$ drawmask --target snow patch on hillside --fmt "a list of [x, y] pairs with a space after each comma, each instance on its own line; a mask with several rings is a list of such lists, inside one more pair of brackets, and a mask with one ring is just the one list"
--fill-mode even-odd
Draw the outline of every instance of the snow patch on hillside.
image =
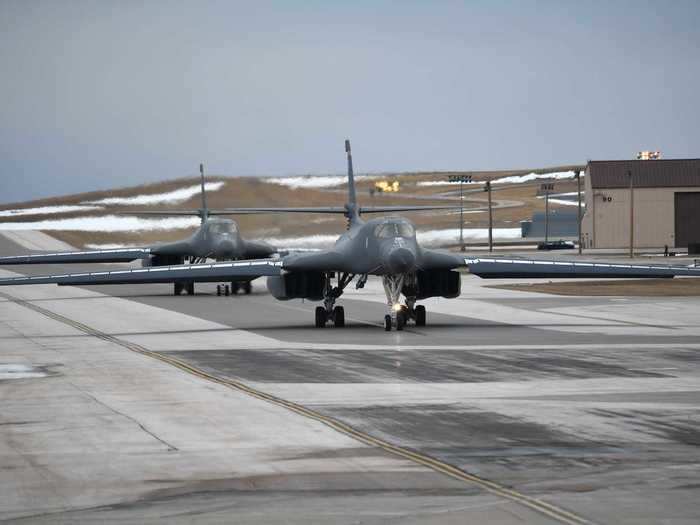
[[498, 184], [509, 183], [513, 184], [527, 182], [540, 179], [553, 179], [557, 180], [562, 179], [570, 179], [575, 177], [575, 171], [567, 171], [565, 172], [556, 172], [541, 174], [531, 173], [526, 175], [505, 177], [493, 180], [491, 184]]
[[197, 217], [174, 217], [154, 219], [135, 217], [107, 215], [99, 217], [95, 216], [24, 222], [10, 222], [0, 223], [0, 230], [10, 231], [27, 230], [50, 230], [98, 232], [152, 231], [160, 231], [191, 228], [199, 225], [201, 220]]
[[[168, 192], [156, 194], [145, 194], [128, 197], [109, 197], [93, 201], [86, 201], [82, 204], [113, 205], [141, 205], [164, 204], [176, 204], [186, 201], [196, 195], [200, 195], [201, 189], [200, 184], [188, 187], [179, 189]], [[215, 182], [209, 182], [204, 185], [207, 192], [219, 191], [225, 184], [222, 180]]]
[[[280, 248], [327, 248], [332, 247], [339, 235], [320, 234], [300, 237], [266, 238], [266, 241]], [[417, 231], [417, 241], [425, 246], [435, 246], [458, 243], [459, 237], [459, 228], [450, 229]], [[493, 228], [493, 236], [494, 240], [509, 240], [521, 238], [521, 228]], [[464, 228], [465, 243], [488, 240], [488, 228]]]
[[[503, 177], [501, 178], [492, 180], [492, 184], [502, 184], [506, 183], [513, 184], [528, 182], [540, 179], [568, 179], [575, 178], [575, 171], [566, 171], [564, 172], [554, 172], [542, 174], [531, 173], [524, 175]], [[423, 181], [417, 182], [417, 186], [438, 186], [459, 185], [459, 182], [454, 182], [447, 180], [439, 180], [437, 181]], [[483, 185], [485, 181], [474, 181], [470, 183], [465, 183], [465, 185]]]
[[[347, 176], [334, 176], [310, 175], [308, 176], [272, 177], [263, 179], [264, 182], [288, 187], [291, 189], [325, 188], [340, 186], [347, 182]], [[354, 178], [356, 182], [364, 180], [371, 180], [381, 178], [381, 175], [355, 175]]]
[[48, 206], [29, 208], [25, 208], [5, 210], [0, 210], [0, 217], [9, 217], [29, 215], [36, 215], [57, 214], [77, 212], [97, 210], [102, 209], [102, 206], [88, 205], [60, 205], [56, 206]]

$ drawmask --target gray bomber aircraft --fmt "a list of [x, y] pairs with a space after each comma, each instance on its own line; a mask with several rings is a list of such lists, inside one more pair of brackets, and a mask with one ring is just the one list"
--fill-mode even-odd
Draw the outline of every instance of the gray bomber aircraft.
[[[151, 246], [115, 249], [0, 257], [0, 265], [87, 263], [126, 262], [141, 259], [143, 267], [167, 267], [184, 263], [204, 263], [209, 257], [218, 261], [229, 260], [256, 259], [269, 257], [276, 253], [276, 248], [267, 243], [243, 240], [236, 221], [226, 218], [214, 218], [210, 215], [226, 215], [230, 213], [208, 209], [205, 188], [204, 166], [200, 163], [201, 191], [201, 210], [153, 211], [148, 210], [122, 213], [128, 215], [148, 215], [167, 216], [198, 215], [201, 219], [201, 225], [190, 237], [176, 242], [156, 244]], [[179, 280], [174, 280], [174, 294], [179, 295], [184, 291], [190, 295], [194, 294], [194, 280]], [[251, 289], [250, 278], [231, 280], [231, 289], [226, 285], [225, 290], [235, 293], [242, 288], [245, 293], [250, 293]], [[217, 288], [218, 293], [222, 293], [222, 288]]]
[[[324, 302], [315, 309], [315, 325], [323, 328], [330, 320], [337, 328], [345, 325], [344, 307], [335, 304], [347, 286], [357, 277], [356, 288], [363, 288], [369, 275], [381, 276], [387, 297], [388, 311], [384, 318], [385, 330], [402, 330], [409, 321], [420, 327], [426, 324], [426, 308], [415, 302], [431, 297], [455, 298], [460, 294], [461, 282], [459, 268], [466, 268], [481, 278], [610, 278], [652, 278], [680, 276], [700, 276], [700, 268], [679, 266], [619, 264], [571, 261], [551, 261], [499, 258], [472, 258], [452, 253], [425, 249], [416, 240], [414, 225], [405, 218], [394, 216], [363, 221], [362, 213], [381, 213], [426, 209], [455, 209], [451, 206], [362, 207], [357, 203], [349, 141], [346, 141], [348, 168], [348, 201], [344, 207], [310, 208], [230, 208], [222, 211], [233, 213], [295, 212], [300, 213], [343, 213], [348, 221], [347, 231], [340, 236], [332, 249], [309, 254], [294, 253], [277, 260], [256, 260], [158, 267], [147, 269], [1, 279], [0, 285], [56, 283], [62, 285], [141, 283], [169, 282], [174, 279], [186, 281], [216, 281], [244, 279], [266, 276], [268, 289], [278, 300], [305, 299]], [[401, 294], [405, 297], [405, 304], [400, 303]]]

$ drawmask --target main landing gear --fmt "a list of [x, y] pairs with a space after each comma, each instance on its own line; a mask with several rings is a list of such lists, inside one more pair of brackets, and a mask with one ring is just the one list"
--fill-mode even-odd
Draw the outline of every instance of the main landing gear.
[[332, 287], [332, 280], [335, 274], [330, 272], [325, 274], [324, 295], [324, 305], [316, 307], [315, 312], [315, 326], [318, 328], [325, 327], [328, 322], [332, 321], [335, 327], [345, 327], [345, 321], [344, 308], [341, 306], [335, 306], [336, 299], [342, 295], [344, 289], [353, 279], [356, 275], [346, 273], [338, 274], [337, 281], [337, 286]]
[[237, 294], [239, 291], [243, 291], [247, 295], [251, 294], [252, 290], [252, 286], [250, 281], [240, 282], [235, 281], [225, 285], [218, 284], [216, 288], [217, 292], [217, 296], [221, 296], [222, 294], [226, 296], [233, 295]]
[[383, 275], [383, 284], [387, 298], [389, 312], [384, 316], [384, 325], [385, 331], [391, 331], [392, 327], [395, 327], [397, 331], [402, 331], [408, 322], [412, 320], [416, 326], [425, 326], [426, 322], [426, 308], [422, 305], [415, 305], [416, 297], [413, 295], [406, 296], [406, 304], [402, 305], [399, 303], [401, 294], [405, 284], [409, 284], [407, 290], [414, 290], [415, 286], [410, 285], [407, 281], [407, 275], [399, 274], [401, 275]]

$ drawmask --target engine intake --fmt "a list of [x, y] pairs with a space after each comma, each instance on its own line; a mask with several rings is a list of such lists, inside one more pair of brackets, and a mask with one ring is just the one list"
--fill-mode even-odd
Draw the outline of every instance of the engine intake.
[[413, 284], [409, 286], [404, 286], [402, 293], [406, 296], [414, 296], [419, 300], [431, 297], [455, 298], [459, 296], [461, 292], [461, 278], [460, 273], [452, 270], [431, 270], [416, 272], [416, 278]]
[[325, 280], [325, 275], [321, 272], [295, 272], [284, 274], [280, 276], [268, 277], [267, 282], [267, 288], [274, 297], [279, 300], [285, 300], [302, 298], [317, 301], [322, 300]]
[[179, 265], [184, 263], [184, 257], [176, 255], [163, 255], [153, 254], [149, 258], [143, 259], [142, 266], [147, 267], [154, 266], [164, 266]]

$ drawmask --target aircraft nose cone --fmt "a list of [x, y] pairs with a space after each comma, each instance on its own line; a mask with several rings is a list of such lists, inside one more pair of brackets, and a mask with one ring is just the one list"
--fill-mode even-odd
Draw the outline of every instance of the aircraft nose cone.
[[413, 270], [415, 263], [415, 256], [413, 252], [406, 248], [398, 248], [391, 251], [388, 258], [388, 267], [391, 273], [406, 273]]
[[222, 240], [217, 247], [217, 251], [219, 255], [226, 255], [231, 256], [235, 249], [235, 244], [230, 240]]

